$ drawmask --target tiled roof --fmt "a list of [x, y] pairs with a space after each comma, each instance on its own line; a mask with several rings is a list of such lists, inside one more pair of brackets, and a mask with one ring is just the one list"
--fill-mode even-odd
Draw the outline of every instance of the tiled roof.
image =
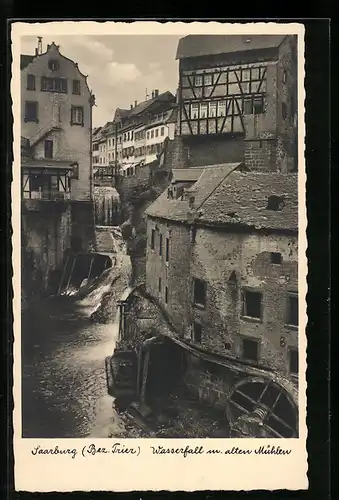
[[[224, 164], [214, 166], [202, 167], [198, 169], [192, 168], [192, 170], [201, 171], [197, 181], [190, 189], [194, 189], [198, 185], [199, 189], [195, 194], [196, 206], [200, 205], [218, 186], [222, 180], [234, 169], [241, 165], [239, 164]], [[167, 188], [146, 211], [147, 215], [171, 220], [184, 222], [188, 220], [189, 204], [188, 199], [173, 199], [167, 197]], [[190, 181], [186, 172], [180, 177], [176, 176], [176, 181], [179, 182], [183, 180]], [[194, 179], [191, 179], [194, 181], [197, 176], [196, 174]], [[176, 173], [180, 170], [176, 169]], [[181, 169], [185, 171], [189, 169]]]
[[32, 55], [20, 55], [20, 69], [23, 69], [28, 66], [28, 65], [34, 58], [34, 56]]
[[246, 51], [278, 47], [281, 43], [286, 35], [189, 35], [180, 39], [177, 50], [176, 59], [182, 59], [190, 57], [195, 57], [228, 53], [242, 52]]
[[[253, 227], [257, 229], [298, 230], [298, 189], [297, 174], [266, 173], [252, 172], [244, 173], [237, 171], [233, 171], [206, 201], [199, 211], [199, 221], [211, 224], [237, 224]], [[267, 209], [268, 197], [275, 196], [283, 199], [283, 209], [275, 211]]]
[[[298, 231], [298, 191], [297, 174], [290, 174], [249, 172], [245, 173], [241, 171], [241, 164], [227, 164], [220, 166], [206, 166], [198, 179], [186, 192], [191, 192], [194, 197], [194, 210], [189, 208], [188, 195], [184, 200], [167, 198], [167, 190], [147, 209], [146, 214], [153, 217], [182, 222], [190, 222], [194, 219], [196, 223], [217, 226], [233, 225], [251, 227], [256, 229], [285, 230]], [[279, 198], [283, 205], [277, 210], [267, 209], [269, 196]], [[190, 178], [185, 178], [187, 169], [183, 169], [184, 176], [176, 179], [179, 183], [183, 178], [188, 182]], [[174, 173], [179, 172], [178, 168]]]

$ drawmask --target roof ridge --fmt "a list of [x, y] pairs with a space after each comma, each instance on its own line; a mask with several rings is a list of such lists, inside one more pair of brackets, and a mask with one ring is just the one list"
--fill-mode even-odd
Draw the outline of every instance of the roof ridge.
[[[212, 190], [197, 208], [196, 211], [200, 209], [210, 197], [228, 176], [234, 171], [241, 165], [241, 162], [239, 163], [229, 171], [226, 174], [222, 179]], [[205, 168], [204, 171], [201, 175], [200, 177], [203, 175], [206, 170]]]

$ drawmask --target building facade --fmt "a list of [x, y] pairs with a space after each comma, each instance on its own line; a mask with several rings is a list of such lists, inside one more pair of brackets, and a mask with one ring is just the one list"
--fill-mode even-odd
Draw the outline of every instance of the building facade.
[[[147, 209], [148, 223], [148, 235], [146, 273], [146, 292], [155, 299], [174, 326], [177, 336], [199, 353], [209, 357], [209, 362], [200, 363], [198, 358], [192, 356], [186, 382], [196, 394], [209, 404], [228, 408], [231, 391], [237, 392], [234, 366], [241, 366], [244, 374], [256, 369], [261, 376], [237, 381], [248, 386], [247, 398], [255, 399], [256, 384], [263, 384], [262, 380], [280, 381], [287, 403], [288, 422], [283, 429], [274, 425], [273, 435], [291, 436], [295, 427], [296, 410], [292, 395], [296, 393], [298, 384], [298, 238], [297, 175], [291, 174], [249, 172], [244, 163], [174, 170], [171, 186]], [[234, 408], [245, 407], [237, 401]], [[271, 395], [280, 390], [276, 388]]]
[[159, 94], [159, 90], [154, 90], [149, 99], [140, 103], [134, 102], [129, 109], [117, 108], [115, 114], [113, 122], [108, 122], [101, 130], [96, 140], [100, 146], [93, 145], [93, 149], [99, 147], [99, 167], [113, 166], [125, 177], [134, 176], [136, 165], [152, 163], [163, 149], [165, 138], [174, 139], [176, 123], [173, 117], [176, 110], [175, 97], [169, 91]]
[[71, 247], [76, 251], [86, 250], [94, 238], [93, 225], [92, 154], [91, 150], [92, 120], [92, 107], [95, 99], [88, 86], [86, 76], [81, 73], [77, 64], [61, 54], [58, 46], [53, 43], [47, 46], [46, 52], [42, 53], [42, 43], [39, 39], [39, 45], [34, 56], [21, 55], [21, 117], [22, 153], [21, 159], [22, 183], [22, 221], [25, 252], [31, 254], [31, 260], [36, 268], [41, 271], [43, 288], [47, 287], [50, 272], [56, 271], [61, 265], [65, 249]]
[[297, 37], [290, 35], [285, 36], [281, 35], [190, 35], [180, 40], [177, 52], [179, 63], [179, 92], [178, 134], [190, 154], [188, 164], [200, 165], [226, 162], [243, 161], [253, 170], [289, 172], [297, 169]]

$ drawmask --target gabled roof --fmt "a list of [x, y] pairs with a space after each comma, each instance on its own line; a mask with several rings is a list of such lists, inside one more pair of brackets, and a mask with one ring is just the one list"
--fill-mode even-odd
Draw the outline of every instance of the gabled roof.
[[[292, 174], [249, 172], [242, 172], [242, 164], [226, 164], [221, 166], [205, 167], [198, 179], [188, 190], [184, 200], [167, 197], [167, 190], [145, 211], [148, 216], [184, 223], [194, 223], [208, 226], [225, 227], [238, 226], [257, 229], [298, 232], [298, 174]], [[268, 206], [269, 197], [275, 197], [283, 203], [277, 211]], [[194, 196], [194, 209], [190, 209], [188, 199], [190, 195]]]
[[[234, 168], [238, 168], [241, 164], [240, 163], [234, 164], [233, 163], [197, 168], [192, 168], [192, 175], [185, 171], [191, 169], [183, 169], [182, 173], [179, 172], [180, 169], [175, 169], [176, 180], [173, 182], [184, 182], [197, 181], [189, 188], [192, 189], [199, 185], [199, 189], [194, 195], [198, 206], [213, 192], [220, 183]], [[147, 215], [171, 220], [180, 222], [184, 222], [188, 220], [188, 212], [190, 211], [188, 199], [177, 199], [167, 198], [167, 188], [146, 211]]]
[[177, 50], [176, 59], [182, 59], [192, 57], [197, 57], [209, 55], [243, 52], [254, 50], [274, 48], [278, 47], [286, 36], [287, 35], [189, 35], [180, 39]]
[[[198, 221], [216, 224], [235, 224], [253, 227], [257, 229], [269, 229], [298, 231], [298, 175], [290, 173], [284, 174], [275, 172], [269, 173], [252, 172], [244, 173], [237, 171], [233, 171], [206, 201], [201, 208]], [[268, 199], [273, 196], [280, 198], [283, 202], [281, 210], [275, 210], [267, 209]]]

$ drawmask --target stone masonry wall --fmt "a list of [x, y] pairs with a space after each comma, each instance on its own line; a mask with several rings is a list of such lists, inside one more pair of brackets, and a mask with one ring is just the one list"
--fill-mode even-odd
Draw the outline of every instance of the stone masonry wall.
[[[298, 341], [297, 328], [286, 325], [286, 317], [288, 292], [297, 292], [298, 268], [297, 236], [248, 234], [229, 234], [201, 228], [197, 230], [196, 239], [193, 249], [191, 267], [191, 277], [206, 281], [206, 307], [191, 306], [190, 310], [191, 320], [202, 324], [202, 334], [201, 345], [215, 352], [242, 359], [242, 338], [256, 339], [260, 341], [259, 354], [259, 363], [263, 366], [268, 366], [288, 376], [288, 355], [289, 347], [297, 347]], [[247, 318], [242, 315], [242, 291], [247, 289], [262, 292], [262, 319]], [[282, 264], [272, 264], [271, 259], [271, 252], [280, 252], [282, 257]]]

